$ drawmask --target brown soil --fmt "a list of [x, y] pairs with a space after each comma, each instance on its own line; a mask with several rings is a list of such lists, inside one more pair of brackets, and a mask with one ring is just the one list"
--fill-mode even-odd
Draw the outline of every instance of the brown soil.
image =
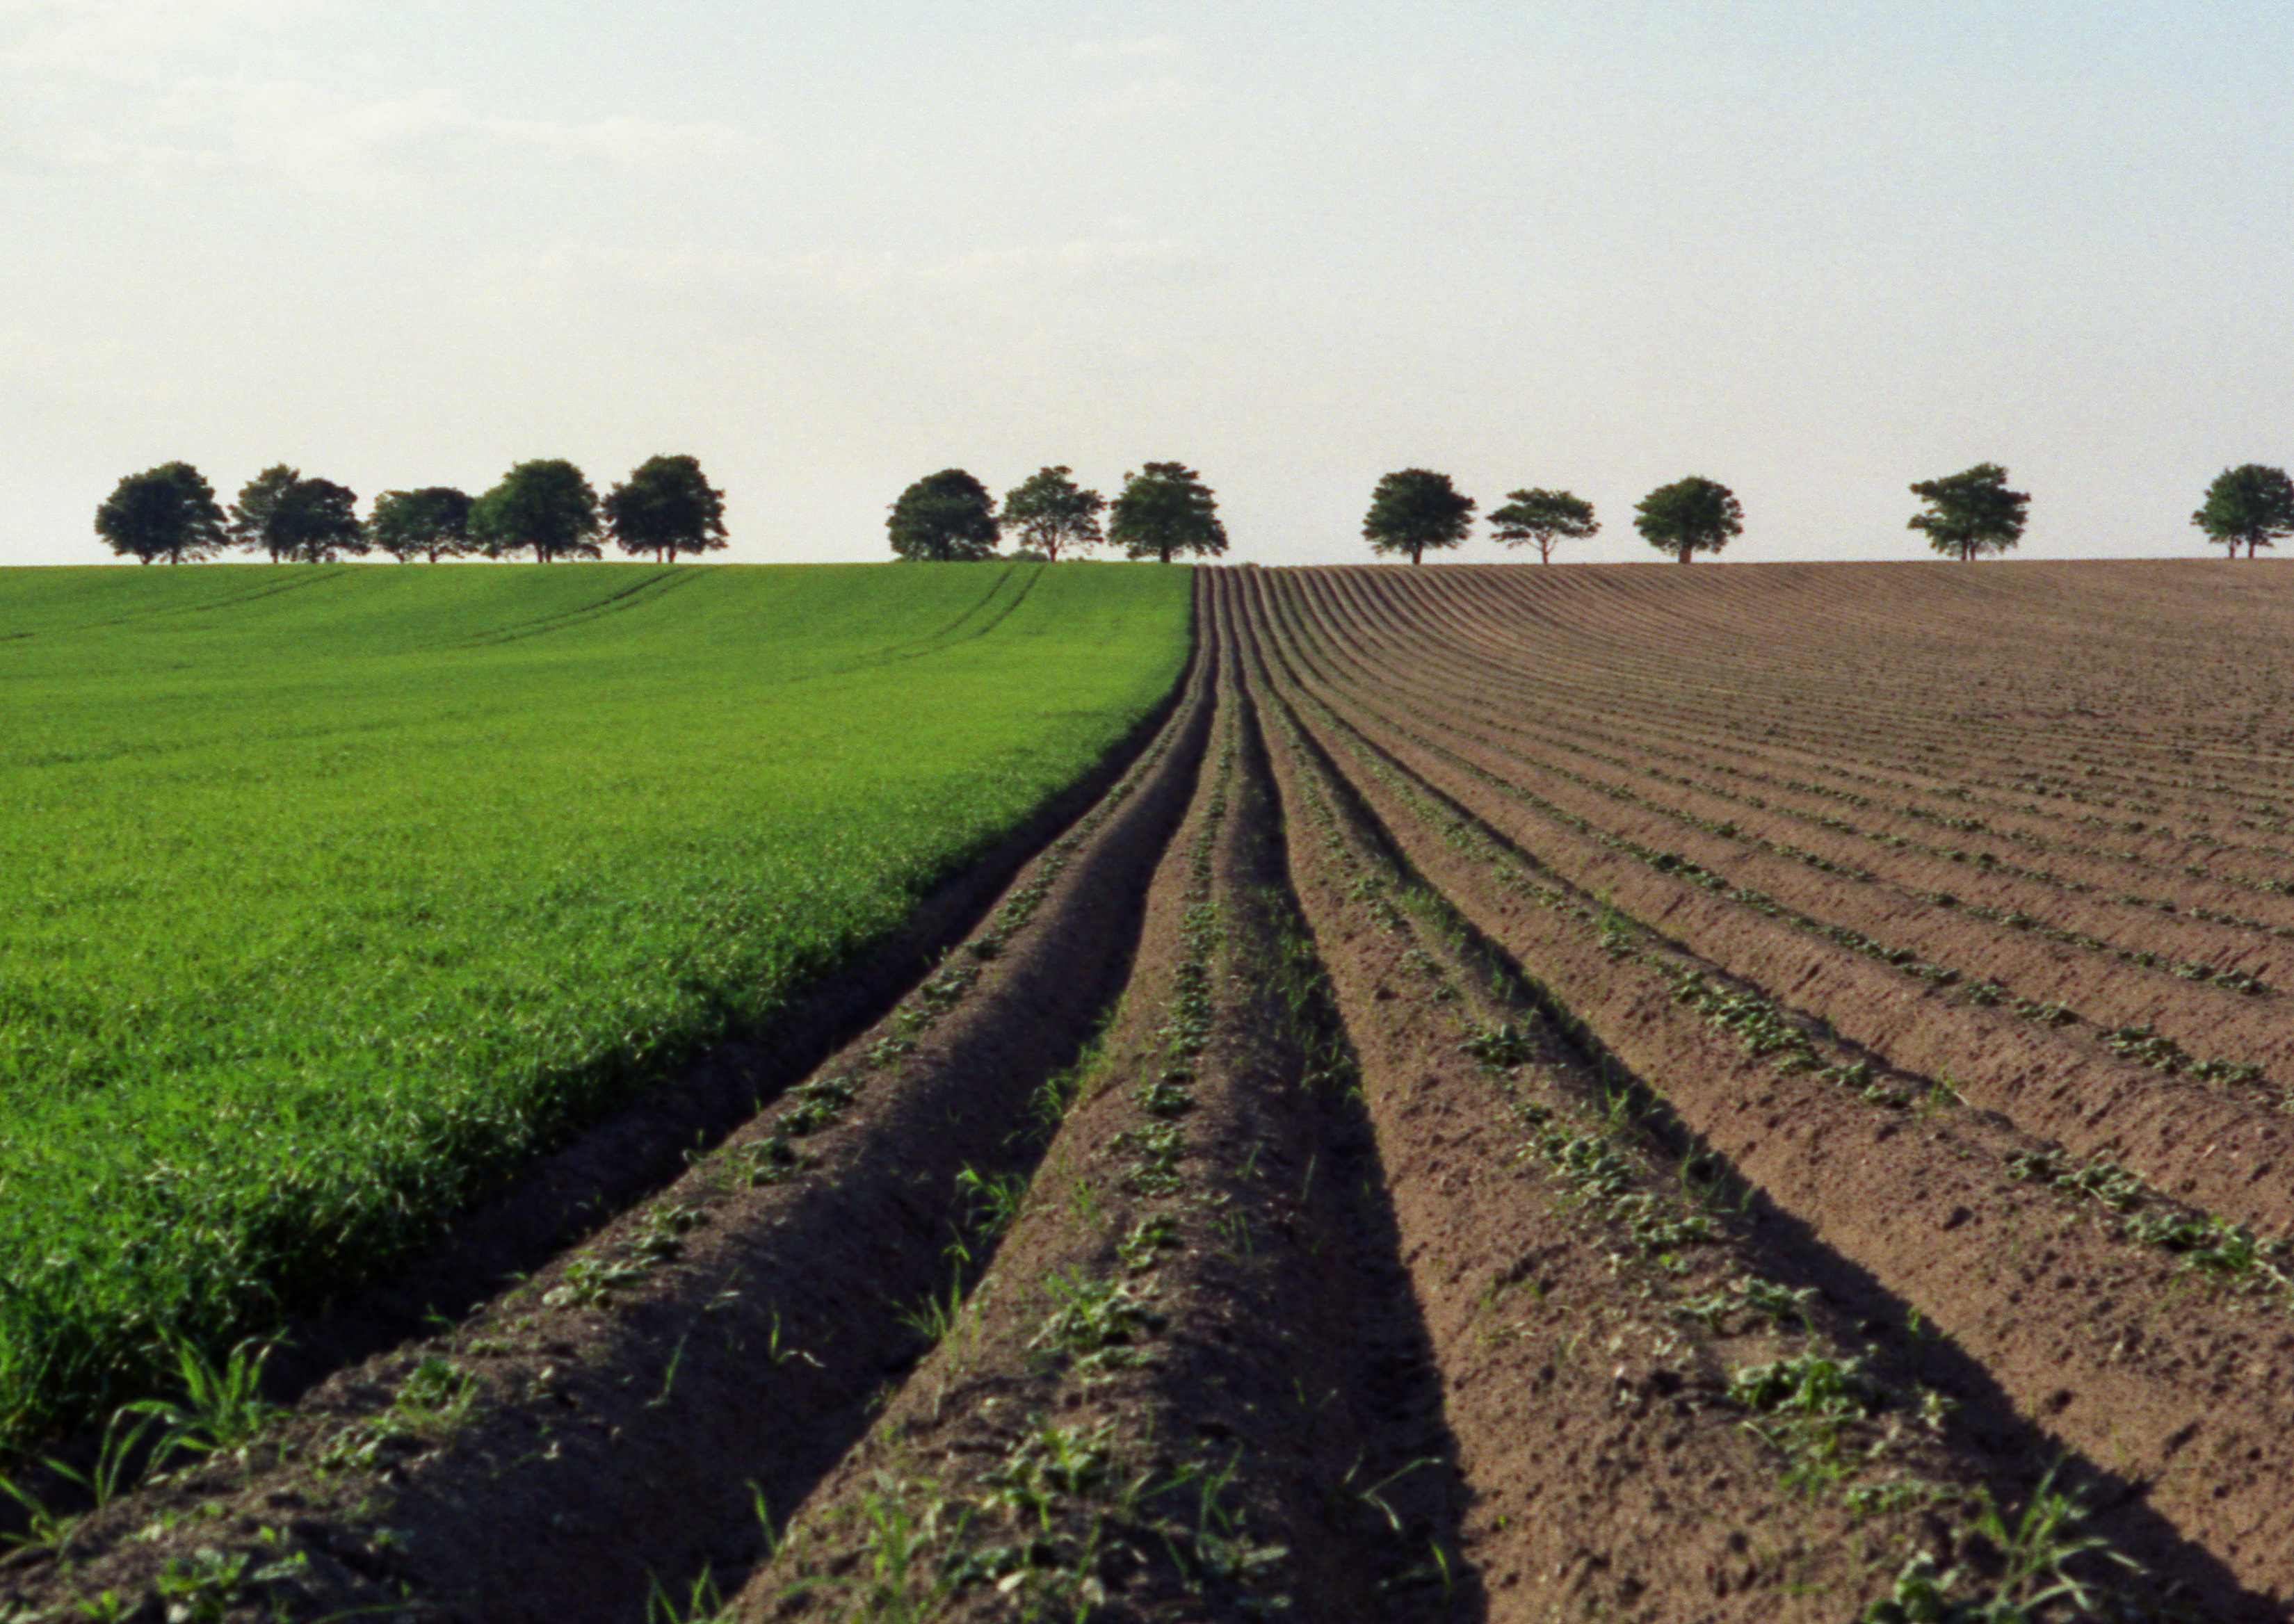
[[1794, 1620], [1921, 1617], [1923, 1589], [2021, 1618], [2294, 1619], [2294, 1222], [2282, 1084], [2294, 1081], [2293, 899], [2294, 689], [2275, 653], [2294, 629], [2294, 576], [2274, 564], [1202, 572], [1197, 664], [1151, 740], [972, 877], [868, 970], [557, 1159], [400, 1283], [305, 1336], [289, 1411], [254, 1441], [143, 1486], [0, 1566], [15, 1617], [449, 1619]]

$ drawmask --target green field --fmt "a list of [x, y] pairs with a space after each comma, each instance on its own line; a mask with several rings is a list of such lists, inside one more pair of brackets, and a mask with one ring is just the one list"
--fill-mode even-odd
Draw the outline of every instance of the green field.
[[144, 1380], [167, 1342], [217, 1344], [321, 1297], [425, 1238], [508, 1171], [717, 1035], [764, 1022], [793, 990], [897, 925], [919, 896], [1094, 762], [1173, 686], [1188, 645], [1189, 573], [1151, 566], [574, 566], [0, 571], [0, 865], [8, 899], [0, 946], [0, 1448], [85, 1415]]

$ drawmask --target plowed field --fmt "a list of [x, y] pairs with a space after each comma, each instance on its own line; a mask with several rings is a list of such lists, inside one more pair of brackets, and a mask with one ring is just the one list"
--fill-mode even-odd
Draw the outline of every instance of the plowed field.
[[[306, 1333], [252, 1441], [191, 1421], [162, 1480], [92, 1511], [60, 1474], [45, 1485], [61, 1514], [4, 1571], [33, 1617], [102, 1602], [182, 1615], [463, 1619], [2005, 1620], [2294, 1617], [2294, 574], [2276, 564], [1199, 571], [1196, 655], [1169, 719], [988, 906], [927, 911], [875, 1006], [816, 1016], [834, 1053], [642, 1201], [584, 1212], [624, 1150], [689, 1118], [638, 1111], [553, 1160], [399, 1284]], [[669, 1098], [753, 1091], [776, 1076], [771, 1043], [716, 1056]]]

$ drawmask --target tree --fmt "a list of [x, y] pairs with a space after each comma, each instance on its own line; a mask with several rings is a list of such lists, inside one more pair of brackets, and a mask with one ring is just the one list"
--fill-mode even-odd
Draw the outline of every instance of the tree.
[[1003, 524], [1018, 530], [1023, 548], [1039, 551], [1047, 561], [1057, 563], [1062, 546], [1084, 551], [1103, 541], [1099, 516], [1107, 505], [1100, 492], [1078, 488], [1073, 482], [1069, 467], [1045, 467], [1005, 495]]
[[2016, 545], [2025, 526], [2029, 494], [2006, 489], [2005, 468], [1987, 462], [1946, 477], [1911, 484], [1910, 491], [1927, 504], [1929, 510], [1908, 520], [1908, 527], [1927, 533], [1932, 549], [1971, 563], [1984, 552], [2003, 552]]
[[696, 555], [727, 546], [722, 492], [707, 484], [696, 459], [687, 455], [653, 457], [635, 469], [627, 482], [614, 486], [605, 499], [603, 510], [607, 529], [622, 550], [632, 555], [651, 551], [658, 562], [673, 563], [680, 551]]
[[281, 493], [273, 511], [271, 522], [274, 555], [313, 564], [333, 561], [339, 554], [362, 555], [370, 548], [364, 528], [356, 514], [356, 494], [342, 485], [323, 479], [298, 479]]
[[1000, 532], [991, 496], [977, 479], [962, 469], [949, 468], [912, 483], [891, 508], [888, 524], [892, 551], [904, 560], [922, 562], [975, 561], [994, 556]]
[[474, 499], [460, 489], [433, 486], [412, 491], [387, 491], [377, 498], [367, 530], [371, 545], [404, 564], [419, 553], [434, 564], [443, 556], [457, 556], [470, 551], [473, 544], [470, 525]]
[[2273, 547], [2279, 539], [2294, 534], [2294, 483], [2282, 468], [2253, 464], [2223, 471], [2209, 487], [2203, 506], [2192, 515], [2192, 523], [2206, 532], [2210, 541], [2225, 545], [2230, 557], [2236, 557], [2238, 546], [2244, 544], [2251, 559], [2259, 547]]
[[164, 557], [171, 564], [210, 556], [226, 545], [225, 516], [206, 479], [189, 463], [176, 461], [123, 477], [95, 514], [94, 529], [118, 556], [134, 556], [144, 565]]
[[519, 464], [473, 506], [470, 528], [488, 557], [498, 557], [532, 548], [538, 562], [546, 564], [561, 557], [598, 558], [598, 504], [593, 489], [574, 465], [563, 459], [538, 459]]
[[1176, 462], [1147, 463], [1137, 473], [1127, 474], [1125, 486], [1110, 507], [1107, 536], [1134, 559], [1151, 556], [1167, 564], [1177, 552], [1215, 556], [1225, 553], [1228, 539], [1216, 511], [1216, 499], [1193, 471]]
[[1636, 526], [1653, 547], [1675, 554], [1679, 564], [1688, 564], [1696, 552], [1717, 552], [1742, 531], [1742, 509], [1736, 497], [1727, 487], [1704, 477], [1692, 475], [1651, 491], [1636, 508]]
[[1388, 473], [1378, 483], [1363, 522], [1363, 533], [1374, 552], [1381, 555], [1408, 553], [1413, 566], [1420, 564], [1425, 549], [1455, 548], [1468, 539], [1476, 502], [1456, 491], [1448, 475], [1414, 468]]
[[1496, 540], [1510, 548], [1533, 542], [1542, 563], [1550, 564], [1550, 551], [1561, 539], [1585, 540], [1598, 532], [1599, 525], [1590, 503], [1565, 491], [1530, 489], [1508, 492], [1507, 505], [1488, 514]]
[[267, 551], [274, 564], [281, 561], [288, 550], [273, 523], [274, 514], [286, 493], [300, 478], [299, 471], [285, 464], [266, 468], [246, 483], [230, 511], [229, 526], [233, 544], [251, 551]]

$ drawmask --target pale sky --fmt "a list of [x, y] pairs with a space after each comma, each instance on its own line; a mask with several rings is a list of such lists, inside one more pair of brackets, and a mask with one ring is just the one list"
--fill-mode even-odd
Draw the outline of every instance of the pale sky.
[[[1446, 471], [1487, 510], [1519, 485], [1566, 486], [1597, 504], [1604, 532], [1561, 559], [1652, 562], [1631, 512], [1649, 488], [1695, 473], [1729, 483], [1747, 512], [1729, 560], [1927, 557], [1906, 485], [1989, 459], [2034, 498], [2022, 556], [2178, 556], [2205, 550], [2188, 516], [2224, 466], [2294, 463], [2294, 6], [2282, 0], [1551, 0], [1232, 4], [919, 0], [769, 6], [693, 0], [609, 6], [451, 0], [0, 0], [0, 564], [107, 561], [91, 516], [121, 475], [179, 458], [197, 464], [226, 503], [264, 466], [286, 461], [360, 493], [446, 483], [479, 493], [519, 459], [569, 457], [602, 492], [650, 454], [689, 451], [727, 492], [736, 561], [884, 559], [884, 509], [912, 479], [958, 465], [999, 493], [1050, 463], [1110, 494], [1144, 460], [1185, 461], [1217, 491], [1238, 560], [1311, 564], [1364, 558], [1360, 518], [1380, 474], [1412, 465]], [[1460, 560], [1507, 558], [1479, 527]]]

